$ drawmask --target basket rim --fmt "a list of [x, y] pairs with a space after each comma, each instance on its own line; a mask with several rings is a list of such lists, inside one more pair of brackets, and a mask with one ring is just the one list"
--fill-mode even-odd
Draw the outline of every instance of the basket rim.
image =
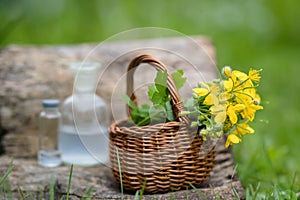
[[118, 120], [110, 124], [109, 129], [114, 128], [112, 127], [117, 127], [122, 128], [120, 127], [130, 128], [134, 128], [136, 130], [141, 130], [154, 128], [173, 127], [178, 127], [182, 126], [189, 127], [189, 124], [184, 121], [173, 121], [162, 123], [152, 124], [144, 126], [138, 126], [133, 123], [134, 122], [128, 123], [131, 126], [119, 126], [120, 124], [130, 122], [130, 118], [129, 117], [127, 118]]

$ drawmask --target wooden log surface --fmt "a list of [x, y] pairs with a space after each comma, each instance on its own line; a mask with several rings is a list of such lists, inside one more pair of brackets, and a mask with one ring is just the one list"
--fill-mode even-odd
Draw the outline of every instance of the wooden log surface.
[[[6, 47], [0, 51], [0, 99], [0, 145], [5, 153], [0, 158], [0, 178], [8, 167], [12, 157], [14, 168], [8, 179], [14, 196], [19, 198], [18, 186], [28, 195], [29, 193], [37, 197], [41, 190], [46, 200], [48, 198], [50, 177], [53, 171], [55, 182], [55, 191], [56, 197], [66, 194], [69, 171], [69, 166], [63, 166], [52, 169], [39, 167], [36, 162], [37, 148], [37, 120], [38, 114], [41, 110], [41, 99], [50, 98], [57, 98], [62, 100], [72, 93], [73, 76], [68, 66], [71, 62], [82, 61], [89, 55], [88, 60], [100, 62], [105, 67], [97, 87], [97, 93], [113, 104], [111, 104], [112, 119], [126, 117], [125, 107], [121, 100], [116, 98], [116, 94], [125, 93], [125, 84], [122, 78], [126, 71], [127, 65], [134, 56], [144, 53], [148, 53], [156, 57], [172, 69], [183, 69], [190, 82], [188, 87], [193, 87], [197, 82], [211, 80], [217, 77], [217, 73], [214, 61], [214, 49], [209, 39], [202, 37], [193, 37], [192, 40], [184, 38], [170, 38], [106, 43], [99, 46], [95, 44], [87, 44], [64, 46], [21, 46], [15, 45]], [[72, 180], [71, 195], [72, 199], [80, 199], [87, 188], [92, 187], [93, 198], [100, 199], [121, 199], [121, 191], [111, 176], [110, 169], [105, 166], [101, 166], [84, 168], [75, 166]], [[219, 195], [224, 199], [234, 199], [234, 190], [243, 199], [243, 189], [236, 175], [233, 176], [234, 164], [231, 153], [224, 148], [224, 144], [219, 144], [216, 161], [216, 165], [212, 173], [211, 178], [200, 186], [199, 190], [211, 200]], [[153, 81], [154, 72], [149, 69], [145, 68], [135, 76], [135, 85], [143, 92], [143, 83]], [[186, 191], [179, 191], [173, 193], [153, 195], [144, 195], [144, 199], [168, 199], [173, 196], [177, 199], [186, 199]], [[189, 199], [201, 199], [197, 191], [190, 189], [188, 193]], [[145, 93], [141, 92], [137, 96], [140, 102], [144, 102]], [[124, 193], [125, 199], [134, 199], [134, 194]], [[191, 91], [184, 88], [180, 95], [184, 96], [186, 91]]]
[[[202, 195], [199, 195], [199, 191], [209, 199], [216, 199], [220, 196], [220, 199], [235, 199], [235, 192], [237, 193], [240, 199], [243, 199], [243, 188], [240, 183], [237, 176], [234, 171], [234, 165], [231, 153], [224, 148], [224, 141], [220, 140], [217, 151], [216, 164], [212, 173], [209, 179], [199, 186], [197, 190], [193, 189], [185, 190], [163, 194], [147, 195], [149, 194], [143, 195], [143, 199], [188, 199], [202, 199]], [[13, 161], [14, 168], [9, 177], [9, 180], [14, 197], [21, 197], [19, 193], [19, 187], [28, 197], [33, 196], [37, 198], [42, 194], [46, 200], [49, 196], [49, 186], [52, 173], [55, 181], [55, 197], [60, 198], [66, 194], [67, 190], [70, 166], [61, 166], [53, 169], [40, 167], [35, 159], [30, 159], [20, 158]], [[71, 199], [81, 199], [90, 187], [92, 191], [91, 194], [94, 199], [121, 199], [122, 196], [119, 185], [114, 181], [109, 167], [102, 165], [103, 166], [91, 167], [83, 167], [75, 166], [73, 172], [70, 196]], [[7, 156], [2, 156], [1, 159], [0, 175], [5, 173], [10, 164], [11, 158]], [[123, 196], [126, 199], [134, 199], [135, 194], [130, 194], [125, 192]]]

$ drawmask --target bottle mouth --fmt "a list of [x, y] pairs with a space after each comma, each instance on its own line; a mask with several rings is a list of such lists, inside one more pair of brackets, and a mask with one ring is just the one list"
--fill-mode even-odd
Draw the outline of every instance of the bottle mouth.
[[70, 68], [73, 72], [74, 76], [74, 85], [75, 91], [90, 91], [96, 88], [97, 80], [98, 74], [99, 76], [99, 71], [101, 67], [101, 63], [89, 61], [86, 61], [82, 62], [78, 62], [72, 63], [70, 64]]
[[88, 61], [85, 61], [81, 62], [75, 62], [70, 64], [70, 68], [73, 72], [75, 75], [79, 73], [88, 74], [93, 74], [98, 71], [101, 67], [101, 64], [97, 62]]

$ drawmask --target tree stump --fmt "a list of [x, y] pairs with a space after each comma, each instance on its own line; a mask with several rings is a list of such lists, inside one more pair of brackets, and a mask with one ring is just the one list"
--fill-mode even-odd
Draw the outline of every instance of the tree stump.
[[[218, 76], [214, 62], [215, 58], [214, 49], [209, 39], [198, 36], [191, 39], [181, 38], [169, 38], [105, 43], [98, 46], [94, 44], [86, 44], [63, 46], [24, 46], [12, 45], [0, 50], [0, 79], [1, 83], [0, 94], [1, 99], [0, 104], [0, 152], [4, 153], [0, 158], [0, 177], [4, 174], [13, 158], [14, 169], [8, 178], [13, 197], [20, 198], [19, 188], [29, 197], [38, 198], [41, 194], [45, 199], [49, 199], [49, 184], [52, 175], [55, 183], [55, 197], [59, 198], [66, 194], [70, 167], [62, 166], [52, 169], [39, 167], [36, 160], [37, 154], [37, 122], [38, 114], [41, 110], [41, 99], [50, 98], [57, 98], [62, 101], [72, 93], [73, 78], [68, 66], [71, 62], [82, 61], [89, 55], [88, 60], [101, 62], [104, 67], [97, 88], [97, 93], [103, 97], [109, 102], [113, 101], [112, 112], [112, 119], [121, 118], [126, 116], [125, 104], [119, 99], [115, 98], [116, 88], [118, 94], [125, 94], [125, 85], [122, 78], [131, 59], [135, 56], [144, 53], [148, 53], [159, 59], [173, 70], [184, 69], [187, 78], [192, 81], [188, 85], [193, 88], [197, 82], [211, 80]], [[210, 178], [199, 186], [197, 190], [192, 189], [164, 194], [144, 195], [142, 199], [187, 199], [201, 199], [200, 191], [209, 199], [213, 199], [219, 196], [223, 199], [234, 199], [236, 194], [243, 200], [243, 189], [234, 171], [234, 164], [232, 156], [229, 150], [225, 149], [223, 140], [220, 140], [217, 150], [216, 164]], [[70, 196], [72, 200], [82, 198], [86, 190], [90, 188], [93, 199], [120, 199], [122, 195], [119, 186], [114, 181], [109, 168], [105, 166], [85, 167], [74, 166]], [[140, 72], [143, 76], [137, 75], [135, 84], [138, 85], [144, 82], [152, 82], [156, 72], [146, 69]], [[146, 95], [142, 86], [137, 96], [142, 102]], [[124, 199], [133, 199], [135, 194], [124, 193]], [[187, 95], [187, 90], [183, 89], [181, 96]], [[201, 72], [199, 77], [195, 72]]]

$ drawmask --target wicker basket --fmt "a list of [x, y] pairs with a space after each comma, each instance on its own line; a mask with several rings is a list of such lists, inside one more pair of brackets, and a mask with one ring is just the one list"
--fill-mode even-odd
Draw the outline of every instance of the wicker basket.
[[[183, 107], [174, 83], [168, 71], [168, 79], [167, 84], [172, 100], [173, 110], [178, 120], [176, 121], [140, 127], [129, 125], [128, 120], [122, 120], [112, 124], [109, 128], [110, 136], [110, 162], [113, 174], [118, 183], [121, 181], [125, 190], [136, 191], [143, 188], [145, 193], [161, 193], [189, 188], [190, 184], [197, 185], [207, 179], [214, 165], [215, 151], [211, 145], [205, 145], [201, 137], [197, 133], [197, 129], [193, 129], [189, 128], [189, 120], [185, 117], [180, 116], [179, 114]], [[156, 69], [161, 71], [168, 70], [162, 63], [151, 56], [147, 55], [142, 55], [132, 60], [128, 67], [127, 80], [127, 94], [136, 104], [136, 98], [133, 92], [133, 75], [136, 68], [142, 63], [148, 63]], [[119, 169], [121, 169], [121, 179]]]

